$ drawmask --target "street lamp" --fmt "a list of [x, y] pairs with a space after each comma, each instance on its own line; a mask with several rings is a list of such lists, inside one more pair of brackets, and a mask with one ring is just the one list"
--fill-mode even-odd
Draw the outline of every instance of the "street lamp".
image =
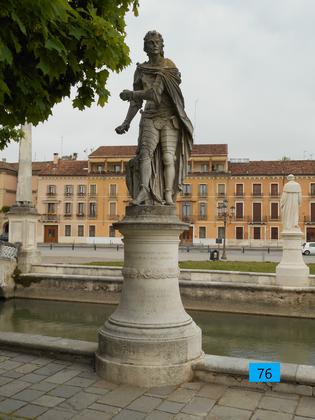
[[231, 220], [235, 213], [235, 208], [236, 207], [232, 206], [228, 209], [228, 200], [226, 199], [222, 202], [218, 203], [218, 215], [223, 218], [224, 226], [223, 245], [223, 249], [221, 257], [221, 259], [226, 259], [226, 231], [227, 223], [228, 219]]

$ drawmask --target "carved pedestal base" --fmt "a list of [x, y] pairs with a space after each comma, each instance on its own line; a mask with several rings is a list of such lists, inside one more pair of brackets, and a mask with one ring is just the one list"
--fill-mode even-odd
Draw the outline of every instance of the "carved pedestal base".
[[18, 269], [23, 273], [29, 272], [32, 265], [40, 263], [41, 257], [39, 250], [37, 249], [36, 232], [37, 222], [39, 216], [34, 206], [30, 205], [14, 205], [7, 214], [9, 222], [9, 242], [21, 244], [18, 255]]
[[124, 282], [120, 303], [118, 307], [99, 332], [99, 347], [96, 356], [96, 369], [98, 374], [110, 381], [146, 387], [179, 384], [192, 378], [192, 363], [202, 357], [201, 340], [201, 330], [184, 310], [179, 292], [178, 275], [178, 251], [179, 235], [187, 226], [179, 221], [175, 213], [175, 206], [132, 206], [127, 208], [126, 215], [123, 221], [114, 225], [124, 236], [125, 255], [123, 272]]
[[301, 287], [310, 285], [309, 276], [309, 269], [304, 262], [301, 250], [301, 245], [302, 233], [299, 231], [282, 231], [283, 247], [283, 254], [280, 262], [276, 268], [276, 283], [279, 285]]

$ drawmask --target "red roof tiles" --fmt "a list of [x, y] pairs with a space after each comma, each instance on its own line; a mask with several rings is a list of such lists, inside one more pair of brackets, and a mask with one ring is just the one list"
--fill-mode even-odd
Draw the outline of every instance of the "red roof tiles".
[[229, 170], [232, 176], [243, 175], [287, 175], [291, 173], [295, 175], [315, 175], [315, 160], [286, 160], [284, 161], [251, 161], [247, 163], [243, 163], [229, 162]]

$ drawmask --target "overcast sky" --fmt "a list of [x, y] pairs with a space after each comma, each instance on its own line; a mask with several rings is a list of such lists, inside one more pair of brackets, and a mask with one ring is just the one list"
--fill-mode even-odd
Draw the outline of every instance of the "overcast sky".
[[[80, 159], [86, 159], [89, 152], [102, 145], [136, 144], [139, 119], [135, 117], [132, 127], [126, 135], [118, 136], [113, 129], [124, 120], [128, 104], [119, 100], [119, 93], [124, 89], [131, 89], [135, 63], [147, 60], [143, 48], [143, 37], [148, 30], [156, 29], [163, 34], [165, 45], [165, 56], [173, 60], [182, 73], [182, 88], [185, 99], [187, 112], [195, 127], [195, 143], [228, 143], [230, 158], [249, 158], [253, 160], [270, 160], [288, 156], [292, 159], [315, 158], [315, 0], [140, 0], [139, 16], [135, 18], [131, 12], [127, 17], [127, 42], [131, 51], [132, 64], [120, 74], [112, 74], [108, 86], [112, 96], [105, 108], [95, 106], [82, 112], [72, 109], [71, 101], [67, 99], [55, 107], [49, 120], [33, 129], [33, 159], [38, 160], [50, 160], [54, 151], [66, 155], [77, 151]], [[11, 162], [18, 159], [18, 145], [11, 145], [0, 154]]]

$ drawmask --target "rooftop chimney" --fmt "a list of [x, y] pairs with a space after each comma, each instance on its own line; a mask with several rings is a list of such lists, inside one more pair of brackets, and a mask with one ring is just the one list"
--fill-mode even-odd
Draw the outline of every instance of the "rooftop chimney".
[[56, 166], [58, 164], [59, 158], [59, 154], [58, 153], [54, 153], [53, 156], [53, 162]]

